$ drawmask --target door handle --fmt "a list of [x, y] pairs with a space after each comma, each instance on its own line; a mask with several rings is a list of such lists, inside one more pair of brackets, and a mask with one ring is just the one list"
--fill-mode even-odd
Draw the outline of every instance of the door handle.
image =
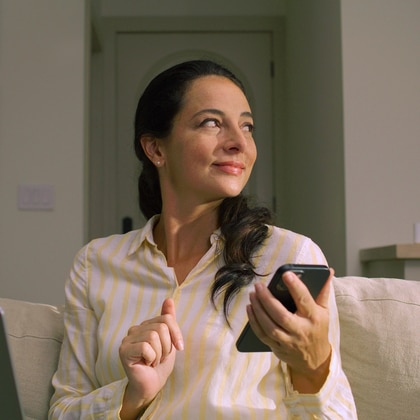
[[133, 222], [132, 218], [127, 216], [122, 219], [122, 233], [124, 234], [132, 230], [133, 230]]

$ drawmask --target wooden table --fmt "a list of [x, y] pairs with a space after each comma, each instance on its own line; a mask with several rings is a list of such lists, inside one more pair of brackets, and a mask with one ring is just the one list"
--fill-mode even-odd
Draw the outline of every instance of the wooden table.
[[400, 244], [364, 249], [360, 250], [360, 259], [362, 263], [363, 271], [363, 275], [369, 277], [378, 277], [399, 278], [403, 279], [416, 280], [420, 281], [420, 243], [412, 243], [410, 244]]

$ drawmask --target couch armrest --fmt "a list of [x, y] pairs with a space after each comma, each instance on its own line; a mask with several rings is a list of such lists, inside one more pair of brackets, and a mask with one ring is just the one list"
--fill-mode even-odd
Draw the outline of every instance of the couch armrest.
[[380, 278], [344, 277], [334, 279], [334, 286], [341, 327], [341, 352], [343, 368], [347, 375], [352, 388], [360, 420], [399, 419], [411, 420], [418, 419], [420, 406], [420, 282], [395, 279]]
[[32, 303], [18, 300], [0, 298], [0, 306], [4, 309], [9, 343], [16, 375], [16, 379], [24, 410], [26, 419], [47, 419], [49, 403], [53, 390], [51, 379], [57, 367], [63, 336], [63, 325], [62, 308], [49, 305]]

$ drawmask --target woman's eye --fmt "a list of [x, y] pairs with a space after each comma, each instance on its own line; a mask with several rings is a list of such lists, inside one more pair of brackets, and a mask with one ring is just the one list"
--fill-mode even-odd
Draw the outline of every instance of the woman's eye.
[[218, 121], [214, 119], [212, 119], [208, 118], [210, 119], [205, 119], [200, 125], [204, 127], [210, 127], [210, 128], [214, 127], [218, 127], [219, 125]]
[[248, 123], [243, 126], [244, 131], [246, 131], [252, 133], [254, 132], [255, 128], [253, 124], [249, 123]]

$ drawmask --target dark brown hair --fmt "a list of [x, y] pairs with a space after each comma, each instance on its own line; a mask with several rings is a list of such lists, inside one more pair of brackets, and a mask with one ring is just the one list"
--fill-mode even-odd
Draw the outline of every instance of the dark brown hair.
[[[146, 134], [160, 138], [164, 138], [170, 134], [174, 118], [180, 110], [186, 90], [192, 81], [201, 77], [212, 75], [222, 76], [230, 80], [245, 93], [244, 87], [240, 80], [230, 71], [224, 67], [212, 61], [206, 60], [194, 60], [175, 65], [156, 76], [148, 85], [138, 103], [135, 119], [135, 135], [134, 142], [136, 155], [142, 163], [142, 170], [138, 180], [139, 204], [141, 211], [147, 219], [162, 212], [162, 201], [158, 173], [156, 168], [145, 154], [140, 142], [140, 137]], [[249, 284], [257, 274], [253, 262], [254, 255], [268, 235], [268, 229], [267, 224], [271, 224], [271, 213], [266, 207], [249, 207], [248, 198], [241, 194], [236, 197], [224, 199], [219, 208], [218, 220], [224, 242], [223, 252], [225, 265], [217, 271], [211, 291], [211, 297], [214, 304], [216, 297], [224, 291], [223, 304], [224, 313], [227, 319], [229, 303], [241, 288]]]

